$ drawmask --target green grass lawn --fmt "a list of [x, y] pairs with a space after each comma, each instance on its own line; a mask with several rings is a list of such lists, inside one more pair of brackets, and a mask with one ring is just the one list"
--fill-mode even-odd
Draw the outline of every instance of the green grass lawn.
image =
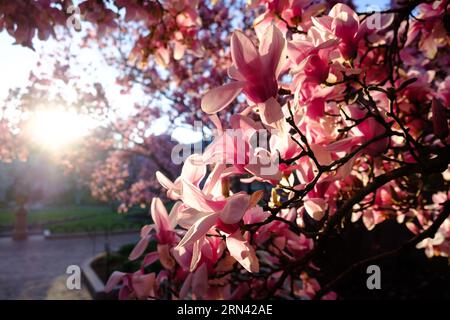
[[[91, 232], [127, 230], [137, 230], [145, 224], [149, 223], [150, 219], [147, 213], [142, 211], [138, 212], [132, 212], [125, 214], [119, 214], [104, 206], [65, 206], [61, 207], [55, 207], [29, 212], [27, 218], [28, 225], [48, 229], [53, 233]], [[14, 220], [14, 211], [0, 211], [0, 227], [12, 227]]]

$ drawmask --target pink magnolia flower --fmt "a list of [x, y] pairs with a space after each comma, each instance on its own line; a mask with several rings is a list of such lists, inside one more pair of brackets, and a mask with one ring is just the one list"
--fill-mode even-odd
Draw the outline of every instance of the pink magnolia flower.
[[[301, 284], [301, 288], [296, 289], [295, 292], [296, 295], [310, 299], [313, 299], [318, 291], [319, 291], [321, 287], [319, 283], [316, 279], [311, 277], [305, 272], [303, 272], [300, 276]], [[322, 297], [321, 300], [335, 300], [337, 299], [337, 295], [335, 292], [331, 291]]]
[[323, 3], [311, 4], [311, 0], [262, 0], [261, 3], [266, 5], [267, 10], [255, 19], [254, 23], [254, 27], [258, 37], [262, 37], [267, 27], [274, 23], [284, 35], [288, 32], [288, 27], [299, 27], [304, 30], [311, 22], [310, 17], [325, 9], [325, 4]]
[[[430, 227], [435, 219], [436, 216], [442, 212], [444, 204], [448, 201], [450, 201], [450, 191], [445, 192], [441, 191], [432, 195], [432, 203], [426, 206], [425, 207], [425, 211], [416, 212], [416, 216], [419, 223], [418, 225], [411, 221], [407, 222], [406, 225], [414, 234], [419, 234], [422, 230], [420, 229], [426, 229]], [[434, 256], [439, 256], [450, 257], [450, 245], [448, 240], [450, 239], [450, 218], [447, 218], [440, 226], [433, 238], [426, 238], [417, 244], [416, 248], [421, 249], [425, 249], [425, 253], [430, 259]]]
[[83, 19], [97, 25], [98, 27], [98, 35], [102, 36], [108, 31], [117, 28], [118, 24], [115, 20], [117, 18], [117, 14], [112, 10], [108, 8], [106, 4], [102, 2], [90, 1], [85, 1], [79, 4], [79, 8], [83, 15]]
[[[293, 80], [291, 88], [295, 93], [295, 98], [303, 105], [307, 105], [307, 116], [315, 120], [323, 117], [325, 105], [325, 101], [333, 98], [340, 94], [340, 90], [338, 90], [334, 87], [322, 87], [320, 85], [326, 82], [331, 70], [331, 65], [329, 62], [329, 56], [334, 48], [333, 42], [328, 42], [327, 46], [321, 49], [314, 48], [309, 52], [307, 56], [303, 58], [304, 54], [291, 43], [290, 56], [292, 65], [291, 72], [293, 76]], [[339, 77], [340, 72], [333, 72], [337, 74], [335, 78]]]
[[[365, 119], [367, 112], [359, 106], [353, 105], [347, 107], [348, 113], [352, 119], [362, 121], [352, 129], [352, 136], [337, 142], [329, 146], [329, 150], [341, 151], [345, 150], [349, 151], [357, 146], [365, 143], [381, 135], [386, 131], [382, 124], [380, 124], [374, 117], [369, 117]], [[384, 151], [388, 146], [390, 141], [389, 137], [385, 137], [383, 138], [379, 138], [368, 145], [362, 152], [365, 152], [371, 155], [377, 155]]]
[[[205, 151], [203, 155], [203, 160], [207, 163], [212, 163], [220, 165], [232, 165], [223, 172], [227, 175], [232, 174], [252, 174], [254, 178], [263, 181], [268, 181], [274, 184], [282, 178], [282, 173], [278, 165], [278, 151], [287, 147], [281, 144], [279, 149], [275, 144], [275, 140], [271, 140], [270, 144], [271, 150], [266, 146], [261, 145], [257, 146], [252, 139], [259, 133], [268, 133], [261, 123], [253, 120], [249, 116], [241, 115], [233, 115], [230, 120], [232, 130], [222, 131], [220, 121], [215, 122], [217, 128], [218, 135]], [[276, 141], [285, 143], [286, 135], [288, 130], [282, 128], [285, 122], [283, 117], [275, 121], [270, 111], [269, 113], [262, 112], [262, 118], [270, 119], [280, 130], [273, 135], [284, 136], [283, 141], [277, 139]]]
[[284, 60], [282, 56], [285, 45], [285, 40], [281, 32], [274, 25], [268, 28], [264, 37], [261, 41], [258, 49], [248, 37], [243, 32], [239, 31], [234, 32], [231, 38], [231, 52], [233, 64], [228, 70], [228, 74], [232, 79], [237, 80], [217, 88], [208, 91], [202, 99], [201, 107], [203, 111], [209, 114], [214, 114], [226, 108], [242, 91], [250, 101], [256, 104], [264, 103], [271, 98], [276, 98], [278, 91], [278, 84], [277, 79], [280, 74]]
[[420, 33], [419, 45], [418, 43], [419, 48], [428, 59], [434, 59], [436, 56], [439, 48], [448, 45], [448, 37], [442, 16], [448, 8], [448, 1], [434, 1], [431, 3], [422, 3], [417, 8], [419, 12], [417, 19], [412, 20], [408, 33], [408, 37], [405, 46], [409, 46], [412, 42]]
[[235, 194], [224, 200], [220, 201], [221, 210], [216, 210], [212, 207], [206, 208], [207, 212], [200, 213], [195, 211], [193, 214], [201, 218], [194, 222], [178, 245], [178, 247], [182, 247], [198, 241], [203, 237], [214, 227], [226, 234], [226, 245], [232, 256], [249, 272], [258, 272], [259, 268], [259, 264], [254, 250], [244, 238], [239, 228], [239, 223], [242, 219], [246, 211], [255, 205], [263, 194], [257, 192], [250, 196], [244, 193]]
[[[311, 29], [312, 34], [314, 34], [316, 40], [323, 42], [337, 37], [340, 41], [338, 47], [340, 52], [345, 59], [352, 59], [356, 57], [359, 43], [362, 38], [369, 32], [371, 27], [367, 25], [367, 18], [361, 25], [358, 16], [351, 8], [344, 4], [338, 3], [329, 12], [328, 16], [318, 17], [313, 17], [312, 20], [314, 25]], [[391, 15], [383, 15], [380, 19], [380, 25], [376, 28], [382, 29], [388, 26], [392, 22], [393, 16]]]
[[[180, 176], [173, 181], [173, 182], [169, 179], [162, 173], [159, 171], [156, 172], [156, 177], [158, 181], [167, 191], [167, 195], [170, 199], [174, 200], [178, 200], [182, 199], [182, 187], [183, 183], [187, 183], [198, 187], [201, 181], [204, 177], [206, 173], [206, 166], [201, 155], [195, 154], [188, 157], [185, 161]], [[212, 186], [218, 182], [219, 175], [212, 181], [207, 183]]]
[[363, 211], [355, 212], [352, 215], [352, 222], [356, 222], [357, 221], [362, 217], [362, 221], [364, 225], [369, 231], [373, 229], [376, 225], [386, 220], [386, 216], [384, 215], [383, 211], [376, 210], [372, 208], [367, 209]]
[[205, 264], [210, 269], [214, 269], [215, 265], [219, 268], [217, 264], [225, 249], [225, 245], [221, 238], [217, 237], [202, 237], [197, 241], [182, 247], [177, 246], [171, 250], [171, 254], [179, 265], [185, 270], [193, 273], [201, 264]]
[[432, 98], [434, 90], [430, 87], [436, 75], [436, 73], [433, 69], [423, 73], [423, 70], [414, 69], [410, 69], [407, 75], [408, 78], [416, 78], [417, 80], [409, 85], [404, 89], [402, 91], [402, 95], [400, 99], [399, 106], [402, 111], [409, 113], [418, 111], [415, 104], [421, 104], [426, 103]]
[[[178, 181], [179, 189], [177, 192], [179, 198], [184, 204], [177, 208], [178, 214], [177, 221], [181, 226], [189, 228], [189, 230], [178, 244], [177, 248], [184, 247], [198, 242], [194, 247], [193, 257], [199, 257], [201, 249], [199, 245], [198, 241], [202, 241], [205, 236], [213, 226], [227, 234], [227, 246], [232, 256], [236, 258], [249, 272], [257, 272], [258, 268], [258, 261], [253, 249], [244, 239], [239, 230], [239, 224], [247, 209], [253, 208], [262, 196], [261, 192], [256, 192], [250, 196], [243, 192], [232, 195], [228, 198], [224, 198], [220, 191], [218, 193], [216, 186], [220, 186], [221, 176], [226, 167], [218, 163], [210, 174], [203, 187], [204, 188], [200, 188], [200, 182], [204, 177], [206, 173], [206, 165], [200, 155], [195, 154], [187, 158], [183, 167], [181, 175]], [[169, 181], [164, 180], [164, 184], [170, 188], [175, 188], [175, 185]]]
[[325, 88], [318, 86], [311, 82], [309, 85], [299, 86], [301, 89], [297, 96], [302, 103], [306, 106], [306, 115], [311, 119], [316, 121], [320, 121], [323, 117], [325, 113], [326, 103], [327, 100], [336, 99], [342, 94], [334, 87], [325, 87]]
[[[159, 259], [162, 264], [168, 269], [172, 269], [174, 266], [174, 262], [169, 253], [170, 248], [175, 245], [175, 244], [178, 239], [174, 229], [177, 223], [176, 218], [177, 209], [178, 205], [175, 205], [172, 210], [170, 215], [168, 215], [165, 206], [159, 198], [153, 198], [151, 205], [151, 216], [155, 224], [144, 226], [141, 231], [141, 239], [137, 244], [130, 254], [129, 259], [134, 260], [141, 256], [148, 246], [151, 236], [150, 232], [155, 229], [156, 233], [156, 238], [158, 242], [157, 249], [157, 255], [152, 255], [155, 259]], [[146, 259], [152, 259], [152, 261], [147, 261], [144, 263], [149, 264], [155, 260], [150, 257], [146, 257]]]
[[119, 299], [123, 300], [130, 299], [146, 299], [150, 297], [155, 297], [155, 293], [156, 277], [155, 273], [145, 274], [140, 270], [134, 273], [129, 274], [117, 271], [113, 272], [110, 277], [105, 287], [105, 292], [111, 292], [115, 288], [121, 283], [123, 284], [119, 292]]
[[[271, 133], [271, 136], [269, 141], [271, 153], [278, 153], [282, 159], [290, 159], [298, 155], [302, 151], [296, 142], [291, 138], [290, 131], [290, 126], [284, 117], [277, 122], [277, 130]], [[286, 171], [292, 168], [285, 167], [283, 168], [280, 164], [280, 170]], [[289, 172], [284, 172], [282, 173], [286, 174]]]
[[330, 59], [330, 50], [334, 50], [340, 42], [339, 39], [333, 38], [330, 33], [329, 37], [324, 37], [316, 27], [311, 27], [308, 31], [306, 36], [294, 35], [292, 40], [287, 43], [287, 51], [289, 59], [291, 62], [290, 67], [294, 69], [294, 74], [296, 69], [303, 69], [297, 66], [310, 55], [319, 55], [320, 59], [325, 60], [321, 64], [328, 63]]
[[304, 201], [304, 207], [306, 211], [313, 219], [317, 220], [321, 220], [325, 214], [327, 207], [327, 202], [322, 198], [309, 198]]
[[[339, 43], [339, 39], [332, 39], [324, 40], [313, 32], [308, 32], [307, 38], [296, 38], [288, 43], [288, 51], [290, 62], [290, 68], [293, 79], [291, 86], [291, 91], [295, 92], [295, 98], [301, 105], [306, 107], [306, 115], [313, 120], [318, 121], [324, 116], [326, 101], [334, 99], [339, 100], [344, 91], [340, 85], [324, 87], [323, 84], [327, 81], [335, 82], [340, 81], [342, 77], [342, 73], [349, 73], [348, 68], [345, 68], [336, 62], [331, 63], [333, 56], [338, 57], [334, 53]], [[352, 74], [357, 71], [351, 70]]]
[[314, 36], [315, 39], [323, 42], [337, 37], [341, 40], [340, 47], [341, 52], [345, 58], [349, 58], [355, 56], [356, 53], [355, 46], [357, 32], [359, 28], [359, 19], [356, 13], [349, 7], [343, 4], [336, 4], [329, 12], [328, 16], [316, 17], [312, 17], [313, 26], [310, 31]]

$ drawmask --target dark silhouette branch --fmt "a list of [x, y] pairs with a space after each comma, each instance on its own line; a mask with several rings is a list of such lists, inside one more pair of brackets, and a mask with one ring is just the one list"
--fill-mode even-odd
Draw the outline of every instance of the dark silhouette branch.
[[443, 205], [443, 210], [436, 219], [431, 226], [421, 233], [418, 234], [405, 243], [401, 246], [395, 249], [381, 253], [371, 257], [362, 260], [353, 264], [335, 278], [320, 289], [316, 294], [314, 298], [316, 300], [322, 297], [331, 290], [341, 281], [350, 274], [359, 268], [366, 265], [377, 261], [386, 258], [398, 255], [403, 251], [413, 248], [422, 241], [428, 238], [433, 238], [441, 225], [448, 218], [450, 214], [450, 202], [448, 199]]

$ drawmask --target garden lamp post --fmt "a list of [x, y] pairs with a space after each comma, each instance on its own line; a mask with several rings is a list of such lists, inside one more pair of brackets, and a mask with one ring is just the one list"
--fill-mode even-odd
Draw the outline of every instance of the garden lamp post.
[[19, 208], [16, 212], [15, 217], [14, 229], [13, 234], [13, 240], [26, 240], [28, 235], [27, 232], [27, 221], [26, 223], [27, 212], [25, 208], [25, 205], [26, 201], [25, 197], [18, 197], [17, 202], [19, 204]]

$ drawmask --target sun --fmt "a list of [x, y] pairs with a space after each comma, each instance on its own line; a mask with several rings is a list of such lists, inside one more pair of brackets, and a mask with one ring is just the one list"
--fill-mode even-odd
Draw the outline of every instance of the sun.
[[57, 150], [68, 147], [72, 144], [78, 141], [88, 134], [90, 129], [93, 127], [93, 121], [89, 117], [81, 115], [72, 110], [56, 109], [49, 109], [47, 110], [41, 110], [34, 113], [30, 120], [29, 134], [34, 142], [49, 150]]

